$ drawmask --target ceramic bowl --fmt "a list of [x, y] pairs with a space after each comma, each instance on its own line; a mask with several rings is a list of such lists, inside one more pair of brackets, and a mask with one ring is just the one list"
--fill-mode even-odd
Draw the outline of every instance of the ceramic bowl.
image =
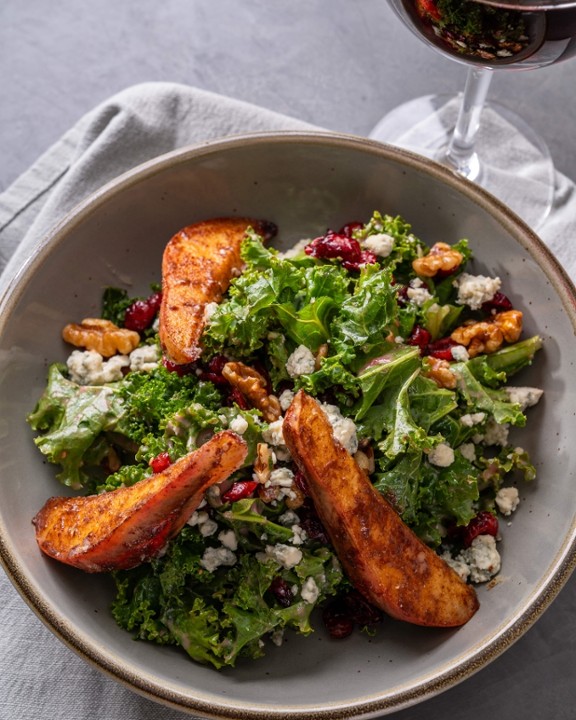
[[[576, 332], [575, 291], [556, 262], [533, 233], [501, 205], [478, 188], [430, 161], [363, 139], [327, 134], [287, 133], [233, 138], [168, 154], [128, 172], [79, 205], [39, 246], [15, 277], [3, 279], [0, 312], [0, 536], [2, 561], [17, 588], [47, 625], [76, 652], [113, 677], [146, 696], [196, 714], [217, 718], [328, 719], [377, 716], [417, 703], [467, 678], [508, 648], [546, 609], [573, 570], [576, 553], [576, 513], [574, 432]], [[111, 584], [106, 577], [85, 574], [45, 559], [36, 548], [31, 519], [49, 496], [63, 492], [34, 445], [25, 418], [43, 390], [48, 362], [65, 359], [67, 351], [59, 337], [63, 324], [98, 312], [102, 288], [120, 284], [135, 294], [145, 294], [153, 281], [159, 281], [162, 250], [172, 234], [186, 224], [219, 216], [245, 215], [273, 220], [280, 228], [278, 242], [287, 245], [357, 219], [368, 219], [375, 209], [409, 219], [415, 233], [429, 243], [468, 238], [475, 253], [475, 272], [499, 275], [515, 306], [524, 309], [526, 334], [541, 333], [545, 349], [515, 384], [541, 386], [546, 392], [522, 434], [522, 444], [530, 449], [538, 470], [538, 480], [521, 488], [521, 504], [510, 525], [502, 523], [503, 567], [496, 587], [479, 589], [480, 611], [461, 630], [430, 630], [388, 620], [374, 638], [359, 634], [343, 641], [331, 641], [320, 628], [311, 638], [292, 637], [282, 648], [271, 648], [264, 659], [219, 672], [193, 663], [178, 649], [134, 642], [110, 617]]]

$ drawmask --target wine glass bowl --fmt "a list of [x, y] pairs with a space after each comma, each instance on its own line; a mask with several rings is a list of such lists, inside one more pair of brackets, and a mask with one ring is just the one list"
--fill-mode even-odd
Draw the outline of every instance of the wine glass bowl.
[[576, 0], [415, 0], [388, 0], [390, 6], [406, 27], [424, 43], [444, 56], [469, 67], [464, 93], [456, 97], [429, 95], [409, 101], [391, 111], [376, 126], [370, 134], [373, 139], [407, 148], [443, 163], [468, 179], [481, 185], [505, 202], [532, 227], [539, 228], [549, 215], [554, 200], [555, 172], [553, 162], [545, 142], [518, 114], [506, 107], [486, 102], [494, 72], [541, 68], [576, 56]]
[[[441, 15], [437, 13], [435, 3], [428, 0], [392, 0], [392, 4], [397, 13], [415, 33], [419, 38], [442, 53], [462, 62], [486, 68], [494, 69], [520, 63], [533, 55], [543, 43], [545, 34], [545, 18], [541, 15], [518, 11], [507, 11], [516, 14], [513, 36], [505, 38], [498, 37], [500, 28], [498, 24], [486, 29], [484, 33], [466, 33], [444, 24]], [[482, 10], [479, 4], [473, 4], [472, 9]]]

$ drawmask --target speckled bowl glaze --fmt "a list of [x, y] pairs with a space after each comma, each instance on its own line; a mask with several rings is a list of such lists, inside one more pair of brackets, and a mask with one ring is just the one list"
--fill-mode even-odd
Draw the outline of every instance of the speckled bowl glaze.
[[[211, 718], [332, 720], [382, 715], [415, 704], [467, 678], [508, 648], [545, 611], [572, 571], [576, 558], [575, 427], [576, 302], [573, 287], [551, 255], [532, 232], [485, 192], [430, 161], [366, 140], [339, 135], [287, 133], [238, 137], [165, 155], [122, 176], [77, 207], [41, 244], [15, 277], [3, 281], [0, 299], [0, 546], [3, 564], [22, 595], [54, 633], [84, 658], [139, 693], [181, 709]], [[186, 224], [218, 216], [243, 215], [267, 218], [280, 226], [279, 243], [286, 245], [356, 219], [367, 219], [375, 209], [404, 216], [428, 244], [468, 237], [475, 254], [474, 272], [498, 274], [515, 305], [525, 311], [526, 334], [541, 333], [545, 343], [536, 363], [514, 382], [544, 387], [546, 396], [534, 410], [520, 443], [530, 449], [540, 474], [536, 483], [521, 488], [521, 505], [510, 526], [503, 522], [501, 581], [491, 589], [479, 589], [481, 608], [474, 618], [460, 630], [430, 630], [387, 620], [375, 637], [358, 636], [332, 642], [320, 628], [311, 638], [291, 637], [281, 649], [271, 645], [265, 659], [220, 672], [193, 663], [179, 649], [136, 643], [115, 625], [108, 611], [113, 589], [108, 577], [87, 575], [45, 559], [37, 549], [30, 520], [49, 496], [64, 492], [34, 446], [25, 418], [42, 391], [48, 362], [67, 357], [59, 332], [65, 323], [98, 313], [102, 288], [120, 284], [136, 294], [146, 294], [150, 283], [159, 280], [162, 250], [173, 233]]]

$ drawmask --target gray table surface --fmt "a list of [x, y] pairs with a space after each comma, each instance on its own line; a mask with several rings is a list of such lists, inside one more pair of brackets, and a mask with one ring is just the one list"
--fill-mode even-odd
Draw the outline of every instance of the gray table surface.
[[[404, 101], [429, 92], [453, 92], [462, 88], [464, 68], [430, 51], [399, 24], [384, 0], [179, 0], [96, 0], [89, 4], [73, 0], [2, 0], [0, 7], [0, 192], [4, 189], [83, 114], [109, 96], [133, 84], [156, 79], [184, 83], [240, 99], [338, 131], [367, 135], [382, 115]], [[453, 720], [550, 718], [556, 720], [576, 718], [576, 609], [576, 581], [574, 577], [537, 624], [499, 659], [462, 684], [414, 708], [393, 715], [400, 720]], [[573, 79], [576, 59], [554, 67], [531, 72], [508, 72], [495, 76], [490, 95], [518, 111], [547, 141], [558, 170], [576, 181], [576, 96]], [[158, 707], [154, 716], [161, 720], [168, 711]], [[89, 716], [80, 716], [71, 708], [70, 717], [88, 720]]]

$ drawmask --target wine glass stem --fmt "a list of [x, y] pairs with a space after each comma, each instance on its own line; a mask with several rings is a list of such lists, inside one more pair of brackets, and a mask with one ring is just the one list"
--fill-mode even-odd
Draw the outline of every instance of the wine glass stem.
[[445, 154], [444, 162], [470, 180], [478, 182], [481, 168], [475, 149], [475, 142], [480, 124], [480, 119], [493, 74], [489, 68], [471, 67], [468, 71], [464, 92], [454, 131]]

